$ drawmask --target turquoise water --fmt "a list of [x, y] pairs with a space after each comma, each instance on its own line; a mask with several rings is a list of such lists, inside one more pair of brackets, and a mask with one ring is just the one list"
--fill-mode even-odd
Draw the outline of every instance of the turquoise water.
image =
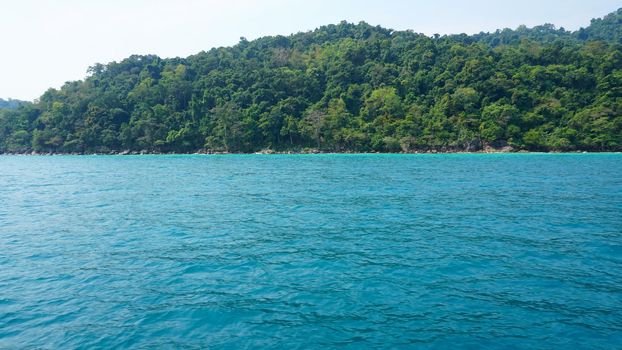
[[0, 348], [269, 348], [277, 349], [316, 348], [568, 348], [605, 349], [622, 347], [622, 154], [509, 154], [505, 155], [372, 155], [106, 156], [0, 157]]

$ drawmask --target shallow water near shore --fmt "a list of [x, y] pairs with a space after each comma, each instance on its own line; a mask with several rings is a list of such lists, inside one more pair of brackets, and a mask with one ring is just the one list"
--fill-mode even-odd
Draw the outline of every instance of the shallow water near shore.
[[444, 155], [275, 155], [31, 156], [0, 156], [0, 348], [351, 348], [573, 348], [606, 349], [622, 346], [622, 154], [448, 154]]

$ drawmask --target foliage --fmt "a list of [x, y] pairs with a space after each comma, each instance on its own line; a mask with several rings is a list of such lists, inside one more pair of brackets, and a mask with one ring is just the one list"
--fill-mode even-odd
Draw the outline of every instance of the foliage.
[[622, 44], [622, 8], [614, 12], [609, 14], [603, 18], [595, 19], [591, 20], [591, 25], [587, 28], [581, 28], [577, 33], [577, 37], [582, 40], [603, 40]]
[[473, 35], [427, 36], [409, 31], [394, 31], [364, 23], [328, 25], [314, 31], [287, 36], [265, 37], [251, 42], [243, 38], [234, 47], [213, 49], [185, 58], [162, 59], [156, 56], [132, 56], [120, 62], [93, 65], [84, 81], [69, 82], [58, 90], [50, 89], [33, 103], [23, 103], [16, 109], [0, 109], [0, 152], [108, 152], [115, 151], [194, 152], [199, 150], [251, 152], [268, 148], [281, 151], [313, 148], [328, 151], [379, 151], [388, 152], [476, 150], [489, 146], [544, 151], [603, 150], [622, 150], [622, 47], [619, 41], [621, 10], [593, 22], [591, 26], [574, 33], [549, 25]]

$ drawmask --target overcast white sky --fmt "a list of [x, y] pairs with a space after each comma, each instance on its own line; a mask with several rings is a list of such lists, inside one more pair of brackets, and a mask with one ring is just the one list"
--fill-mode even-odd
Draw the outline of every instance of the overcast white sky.
[[255, 0], [98, 0], [0, 0], [0, 88], [0, 98], [35, 99], [50, 87], [59, 88], [65, 81], [83, 79], [89, 66], [122, 59], [132, 54], [155, 54], [165, 57], [185, 56], [215, 47], [235, 45], [242, 35], [250, 40], [266, 35], [289, 34], [344, 20], [356, 23], [363, 20], [369, 23], [399, 30], [408, 29], [428, 34], [473, 33], [507, 27], [514, 28], [521, 24], [532, 26], [549, 22], [573, 30], [589, 25], [590, 18], [600, 17], [622, 6], [621, 0], [468, 0], [382, 0]]

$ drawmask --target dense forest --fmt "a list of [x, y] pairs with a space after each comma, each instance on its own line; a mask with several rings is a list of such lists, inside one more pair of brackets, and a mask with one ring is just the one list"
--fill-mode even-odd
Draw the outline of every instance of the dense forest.
[[69, 82], [59, 89], [50, 89], [32, 103], [22, 103], [17, 108], [0, 110], [0, 153], [11, 153], [218, 152], [293, 151], [376, 152], [476, 151], [489, 148], [540, 151], [622, 151], [622, 13], [621, 9], [575, 32], [549, 25], [468, 35], [427, 36], [410, 31], [396, 31], [366, 24], [342, 23], [288, 36], [266, 37], [251, 41], [242, 38], [234, 47], [216, 48], [185, 58], [162, 59], [156, 56], [132, 56], [122, 61], [91, 66], [85, 80]]

